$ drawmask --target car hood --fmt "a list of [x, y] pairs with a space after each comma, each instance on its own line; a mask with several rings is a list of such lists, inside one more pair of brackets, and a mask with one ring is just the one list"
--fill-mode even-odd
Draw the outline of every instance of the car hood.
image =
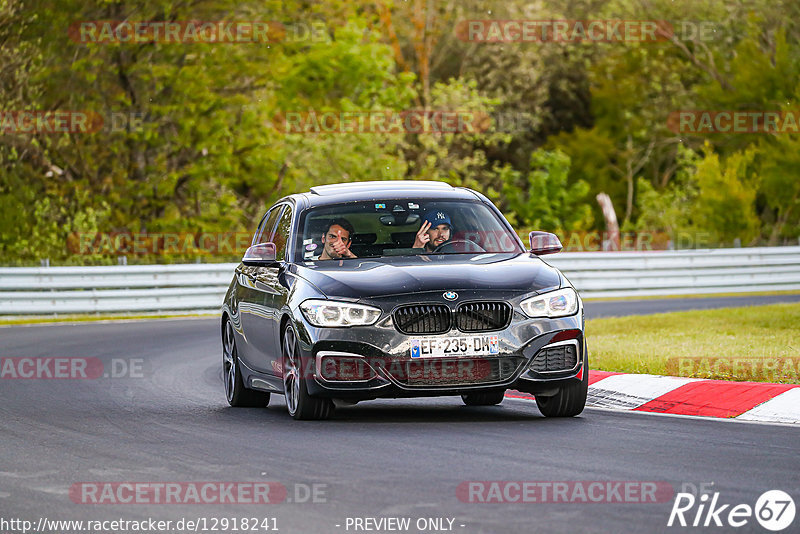
[[534, 255], [524, 254], [462, 254], [369, 259], [333, 260], [310, 262], [297, 267], [297, 275], [307, 280], [318, 288], [328, 297], [341, 297], [357, 299], [428, 291], [465, 290], [495, 290], [525, 293], [559, 288], [561, 281], [558, 270], [550, 266]]

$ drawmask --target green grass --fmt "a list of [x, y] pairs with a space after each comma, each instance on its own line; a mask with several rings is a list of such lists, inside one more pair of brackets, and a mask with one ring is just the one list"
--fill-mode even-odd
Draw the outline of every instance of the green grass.
[[607, 301], [640, 300], [673, 299], [698, 298], [719, 297], [741, 297], [764, 296], [771, 296], [794, 295], [800, 294], [800, 291], [793, 290], [787, 291], [768, 291], [740, 293], [705, 293], [673, 295], [658, 295], [627, 297], [591, 297], [585, 298], [582, 300], [596, 302]]
[[784, 303], [771, 305], [668, 313], [639, 316], [587, 320], [586, 329], [590, 355], [590, 367], [594, 369], [634, 373], [666, 374], [675, 376], [800, 384], [800, 303]]
[[31, 324], [58, 323], [90, 322], [124, 320], [142, 320], [172, 318], [205, 318], [216, 317], [216, 315], [202, 314], [157, 314], [143, 315], [121, 314], [104, 314], [102, 315], [63, 315], [55, 317], [53, 316], [36, 316], [5, 318], [0, 318], [0, 326]]

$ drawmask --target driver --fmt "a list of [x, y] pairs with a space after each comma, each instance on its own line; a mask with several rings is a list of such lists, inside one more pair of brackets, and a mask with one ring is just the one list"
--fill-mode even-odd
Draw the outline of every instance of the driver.
[[451, 222], [447, 213], [439, 210], [435, 210], [427, 213], [420, 228], [417, 232], [413, 248], [424, 248], [426, 252], [432, 252], [436, 249], [451, 239]]
[[354, 229], [353, 225], [346, 218], [339, 218], [330, 223], [322, 236], [323, 251], [317, 259], [322, 260], [349, 258], [356, 258], [357, 256], [350, 251]]

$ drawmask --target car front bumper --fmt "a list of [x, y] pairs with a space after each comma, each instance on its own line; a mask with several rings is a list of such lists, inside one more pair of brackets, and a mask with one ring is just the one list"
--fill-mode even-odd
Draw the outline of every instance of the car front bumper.
[[[456, 395], [479, 391], [513, 389], [533, 394], [553, 395], [561, 388], [581, 379], [586, 372], [587, 352], [583, 329], [582, 307], [575, 315], [556, 319], [530, 319], [515, 308], [511, 322], [504, 330], [466, 334], [456, 330], [440, 335], [406, 335], [397, 330], [388, 314], [371, 327], [321, 328], [312, 326], [303, 318], [296, 326], [306, 373], [308, 391], [311, 395], [352, 400], [362, 400], [385, 397], [390, 398]], [[412, 358], [411, 353], [412, 340], [419, 338], [442, 338], [487, 335], [497, 336], [498, 353], [478, 356], [457, 356]], [[553, 361], [553, 352], [545, 353], [548, 348], [574, 346], [574, 359], [548, 366], [546, 355]]]

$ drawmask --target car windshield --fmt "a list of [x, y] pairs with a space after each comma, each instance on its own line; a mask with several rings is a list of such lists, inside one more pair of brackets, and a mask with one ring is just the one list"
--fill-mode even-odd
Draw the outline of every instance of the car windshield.
[[357, 258], [373, 258], [430, 254], [523, 253], [517, 238], [491, 209], [479, 201], [438, 201], [407, 199], [362, 202], [352, 202], [309, 209], [302, 214], [300, 222], [297, 257], [305, 261], [348, 257], [334, 253], [344, 245]]

